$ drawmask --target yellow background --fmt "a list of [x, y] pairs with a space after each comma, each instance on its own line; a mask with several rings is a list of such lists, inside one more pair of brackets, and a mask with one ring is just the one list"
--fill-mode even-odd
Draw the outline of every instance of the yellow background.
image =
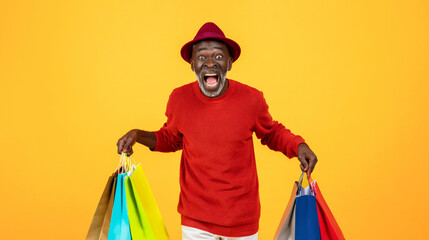
[[[0, 230], [2, 239], [84, 239], [108, 177], [117, 165], [116, 141], [130, 129], [158, 130], [166, 119], [164, 113], [168, 96], [174, 88], [195, 80], [195, 76], [179, 53], [181, 46], [193, 38], [200, 26], [207, 21], [215, 21], [228, 36], [241, 44], [242, 54], [227, 76], [262, 90], [270, 107], [271, 114], [294, 132], [303, 136], [318, 156], [319, 162], [313, 174], [347, 239], [427, 239], [427, 218], [429, 214], [427, 185], [429, 117], [428, 79], [429, 47], [429, 4], [425, 1], [312, 1], [308, 0], [262, 1], [4, 1], [0, 1], [0, 94], [1, 118], [0, 122], [1, 178]], [[262, 207], [260, 226], [260, 240], [272, 239], [294, 182], [300, 175], [298, 161], [273, 152], [255, 140]], [[180, 152], [171, 154], [154, 153], [141, 146], [136, 146], [134, 158], [142, 163], [172, 239], [180, 239], [180, 217], [176, 210], [179, 192], [178, 175]]]

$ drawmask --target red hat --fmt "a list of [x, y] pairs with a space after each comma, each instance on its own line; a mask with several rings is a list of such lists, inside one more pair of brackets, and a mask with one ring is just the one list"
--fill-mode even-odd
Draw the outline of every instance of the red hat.
[[212, 39], [219, 40], [225, 43], [227, 46], [230, 54], [233, 59], [233, 62], [237, 60], [240, 55], [241, 51], [240, 46], [234, 41], [225, 37], [225, 36], [221, 29], [215, 24], [211, 22], [207, 22], [201, 27], [196, 35], [193, 40], [187, 43], [182, 47], [181, 51], [181, 55], [183, 59], [189, 63], [192, 56], [192, 48], [195, 43], [202, 40], [208, 39]]

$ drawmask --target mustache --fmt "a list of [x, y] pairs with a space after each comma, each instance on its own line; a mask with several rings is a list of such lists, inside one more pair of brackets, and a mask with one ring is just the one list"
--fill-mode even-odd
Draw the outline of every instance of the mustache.
[[206, 67], [202, 67], [198, 73], [196, 74], [201, 78], [202, 78], [205, 72], [212, 72], [217, 73], [220, 78], [223, 78], [226, 74], [222, 72], [220, 68], [215, 67], [211, 68]]
[[221, 73], [220, 69], [215, 67], [212, 68], [204, 67], [202, 68], [201, 68], [200, 72], [205, 72], [210, 71], [214, 72]]

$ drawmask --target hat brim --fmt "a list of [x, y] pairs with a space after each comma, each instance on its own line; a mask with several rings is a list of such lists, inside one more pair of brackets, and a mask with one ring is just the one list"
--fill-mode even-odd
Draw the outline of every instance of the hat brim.
[[235, 62], [239, 57], [241, 53], [241, 49], [239, 45], [234, 41], [230, 39], [226, 38], [216, 37], [208, 37], [210, 38], [195, 39], [187, 43], [182, 47], [181, 51], [181, 55], [183, 59], [189, 63], [192, 57], [192, 48], [194, 44], [200, 41], [207, 40], [217, 40], [222, 42], [225, 43], [228, 48], [230, 56], [233, 58], [233, 62]]

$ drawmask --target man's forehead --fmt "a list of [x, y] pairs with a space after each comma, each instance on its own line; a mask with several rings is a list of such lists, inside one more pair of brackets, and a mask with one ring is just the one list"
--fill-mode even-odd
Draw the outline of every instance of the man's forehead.
[[221, 50], [228, 51], [228, 49], [225, 43], [221, 41], [213, 39], [207, 39], [209, 40], [204, 40], [197, 42], [194, 44], [193, 45], [193, 51], [197, 51], [204, 50], [211, 48], [213, 48]]

